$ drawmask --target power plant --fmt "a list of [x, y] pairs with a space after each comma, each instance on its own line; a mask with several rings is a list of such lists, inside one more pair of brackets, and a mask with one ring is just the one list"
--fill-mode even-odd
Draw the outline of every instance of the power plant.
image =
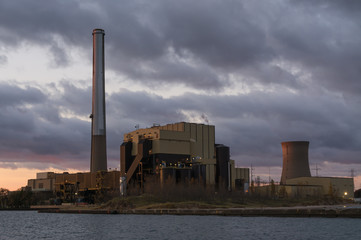
[[[107, 171], [106, 131], [104, 49], [104, 29], [93, 29], [93, 42], [92, 109], [91, 116], [91, 147], [90, 172], [78, 173], [38, 173], [36, 179], [29, 179], [27, 186], [34, 191], [47, 191], [55, 194], [57, 198], [63, 201], [73, 202], [75, 197], [82, 197], [91, 203], [95, 196], [110, 192], [118, 195], [125, 195], [129, 186], [135, 187], [142, 190], [147, 183], [148, 178], [155, 179], [160, 188], [168, 181], [178, 184], [186, 184], [193, 183], [205, 186], [211, 186], [215, 189], [225, 189], [229, 191], [248, 192], [250, 185], [249, 168], [236, 168], [235, 161], [230, 158], [230, 148], [222, 144], [215, 144], [215, 126], [196, 123], [181, 122], [163, 125], [156, 124], [148, 128], [138, 129], [124, 134], [123, 139], [120, 143], [120, 171]], [[281, 143], [283, 156], [283, 166], [280, 184], [271, 190], [279, 197], [287, 195], [291, 197], [299, 197], [331, 195], [352, 198], [353, 194], [353, 178], [327, 178], [311, 177], [308, 155], [309, 141], [290, 141]], [[267, 186], [265, 191], [269, 193], [272, 186]], [[257, 190], [263, 192], [262, 187]]]
[[235, 189], [244, 191], [248, 189], [249, 181], [249, 168], [235, 168], [235, 161], [230, 159], [230, 152], [229, 147], [219, 144], [215, 144], [215, 126], [183, 122], [161, 126], [157, 124], [150, 128], [141, 129], [125, 134], [120, 149], [120, 171], [107, 171], [106, 134], [106, 123], [104, 53], [104, 29], [93, 29], [93, 40], [92, 111], [91, 116], [91, 149], [90, 172], [80, 173], [55, 173], [51, 172], [45, 173], [38, 173], [36, 179], [29, 179], [28, 186], [34, 191], [46, 190], [55, 192], [57, 197], [64, 201], [73, 201], [74, 195], [92, 198], [96, 195], [105, 192], [126, 192], [128, 183], [143, 189], [147, 177], [155, 177], [161, 186], [165, 181], [170, 180], [176, 183], [186, 183], [192, 181], [196, 181], [200, 184], [216, 186], [230, 190]]

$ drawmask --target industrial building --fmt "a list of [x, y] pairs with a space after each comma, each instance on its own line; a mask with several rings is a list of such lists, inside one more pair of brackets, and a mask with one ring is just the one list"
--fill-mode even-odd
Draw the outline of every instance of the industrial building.
[[235, 168], [235, 161], [230, 159], [230, 150], [227, 146], [215, 143], [215, 126], [193, 123], [179, 122], [181, 123], [170, 124], [143, 129], [138, 129], [124, 135], [124, 141], [120, 146], [121, 154], [121, 171], [105, 171], [74, 173], [57, 173], [51, 172], [37, 173], [37, 178], [28, 180], [28, 186], [34, 191], [46, 191], [53, 192], [56, 198], [60, 199], [64, 202], [73, 202], [76, 196], [92, 203], [95, 196], [101, 192], [111, 192], [119, 195], [121, 176], [125, 177], [127, 183], [131, 183], [140, 189], [146, 184], [147, 175], [155, 177], [160, 188], [167, 181], [171, 181], [177, 184], [188, 183], [202, 184], [206, 186], [212, 186], [229, 190], [242, 191], [247, 191], [249, 184], [249, 168]]
[[29, 179], [28, 182], [27, 187], [28, 187], [33, 191], [54, 191], [55, 189], [55, 178], [56, 174], [53, 172], [41, 172], [36, 174], [36, 179]]
[[351, 199], [354, 197], [354, 185], [353, 178], [331, 177], [301, 177], [297, 178], [289, 179], [286, 181], [286, 185], [290, 185], [302, 187], [303, 186], [320, 186], [320, 192], [321, 196], [328, 196], [340, 198]]
[[89, 199], [93, 199], [95, 195], [105, 191], [119, 194], [121, 176], [126, 179], [126, 183], [132, 183], [141, 190], [146, 182], [147, 176], [155, 176], [160, 187], [167, 181], [171, 181], [177, 184], [184, 183], [196, 183], [230, 190], [247, 191], [249, 184], [249, 168], [235, 168], [235, 161], [230, 159], [230, 148], [221, 144], [215, 144], [215, 126], [192, 123], [181, 122], [162, 126], [156, 125], [150, 128], [136, 130], [124, 135], [124, 141], [120, 146], [121, 156], [120, 163], [121, 171], [103, 171], [79, 173], [60, 173], [46, 172], [37, 174], [37, 178], [28, 180], [28, 186], [34, 191], [51, 191], [55, 193], [56, 198], [66, 202], [73, 202], [76, 196]]
[[87, 202], [94, 202], [94, 198], [98, 195], [106, 192], [108, 193], [114, 193], [114, 195], [119, 195], [119, 171], [99, 171], [95, 173], [93, 172], [76, 173], [72, 174], [66, 173], [60, 174], [56, 174], [55, 185], [55, 189], [56, 197], [65, 201], [69, 202], [73, 202], [75, 196], [82, 199]]
[[102, 191], [113, 192], [119, 194], [119, 171], [99, 171], [94, 173], [90, 172], [72, 173], [65, 172], [63, 173], [45, 172], [37, 173], [36, 179], [29, 179], [27, 186], [30, 189], [35, 192], [47, 192], [57, 198], [65, 202], [73, 202], [76, 195], [80, 198], [87, 198], [92, 199], [97, 194]]
[[160, 184], [164, 182], [169, 178], [174, 180], [175, 182], [196, 181], [209, 185], [215, 185], [223, 187], [227, 189], [247, 189], [249, 182], [249, 169], [236, 168], [234, 160], [230, 159], [229, 147], [219, 144], [215, 144], [215, 126], [193, 123], [179, 122], [181, 123], [168, 124], [163, 126], [155, 125], [149, 128], [140, 129], [124, 134], [124, 141], [121, 147], [121, 156], [120, 163], [121, 175], [126, 183], [135, 182], [142, 186], [147, 175], [159, 176]]

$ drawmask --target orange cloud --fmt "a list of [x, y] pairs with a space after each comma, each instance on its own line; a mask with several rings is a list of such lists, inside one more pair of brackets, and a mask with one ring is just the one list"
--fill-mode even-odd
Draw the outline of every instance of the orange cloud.
[[9, 191], [13, 191], [27, 185], [27, 180], [36, 178], [36, 173], [39, 172], [61, 172], [65, 171], [70, 172], [82, 172], [82, 170], [74, 169], [70, 169], [62, 170], [53, 168], [43, 169], [34, 169], [20, 168], [14, 169], [4, 168], [0, 168], [0, 188], [5, 188], [11, 190]]

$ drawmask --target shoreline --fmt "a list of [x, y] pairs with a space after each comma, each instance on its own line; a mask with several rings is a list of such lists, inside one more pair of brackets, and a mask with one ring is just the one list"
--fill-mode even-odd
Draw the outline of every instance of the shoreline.
[[344, 205], [330, 206], [325, 206], [276, 207], [252, 208], [225, 208], [203, 209], [194, 208], [188, 209], [181, 208], [171, 209], [129, 209], [117, 210], [107, 209], [67, 208], [34, 208], [30, 210], [36, 210], [40, 213], [57, 213], [80, 214], [126, 214], [149, 215], [188, 215], [211, 216], [232, 216], [255, 217], [320, 217], [335, 218], [339, 217], [344, 218], [361, 218], [361, 205]]

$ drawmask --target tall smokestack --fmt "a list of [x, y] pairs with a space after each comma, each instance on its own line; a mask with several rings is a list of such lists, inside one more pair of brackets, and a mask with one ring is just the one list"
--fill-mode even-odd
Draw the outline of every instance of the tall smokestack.
[[92, 112], [91, 116], [92, 120], [92, 128], [91, 151], [91, 161], [90, 172], [96, 172], [102, 170], [106, 171], [107, 169], [106, 139], [106, 129], [105, 106], [105, 85], [104, 81], [105, 77], [104, 72], [104, 36], [105, 34], [103, 29], [94, 29], [92, 34], [93, 36], [93, 78], [92, 101]]
[[283, 166], [281, 180], [280, 184], [286, 184], [286, 180], [289, 179], [301, 177], [311, 177], [309, 165], [308, 154], [309, 141], [292, 141], [288, 142], [281, 142], [282, 147], [283, 157]]

